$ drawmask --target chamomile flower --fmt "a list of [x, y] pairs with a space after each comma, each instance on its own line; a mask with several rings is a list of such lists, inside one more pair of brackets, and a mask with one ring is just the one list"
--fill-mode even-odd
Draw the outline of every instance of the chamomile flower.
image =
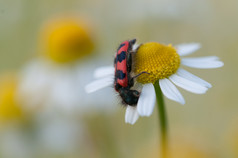
[[[192, 54], [200, 48], [200, 44], [196, 43], [181, 44], [176, 46], [162, 44], [154, 42], [150, 42], [141, 45], [136, 53], [133, 58], [134, 62], [133, 71], [136, 75], [142, 72], [148, 72], [148, 74], [143, 74], [136, 78], [137, 82], [143, 85], [139, 99], [136, 107], [131, 106], [127, 106], [126, 110], [125, 119], [126, 123], [134, 124], [140, 116], [150, 116], [153, 111], [156, 99], [155, 89], [153, 84], [158, 84], [163, 94], [168, 98], [181, 104], [185, 104], [185, 100], [179, 91], [176, 87], [177, 86], [190, 92], [198, 94], [202, 94], [212, 87], [210, 83], [194, 75], [181, 67], [186, 65], [187, 67], [205, 69], [218, 68], [223, 66], [223, 62], [219, 61], [219, 58], [215, 56], [185, 58], [184, 56]], [[86, 91], [89, 93], [111, 85], [113, 84], [113, 80], [114, 68], [111, 66], [96, 69], [94, 75], [97, 80], [96, 80], [85, 87]]]
[[[93, 41], [90, 31], [83, 21], [77, 18], [63, 17], [64, 18], [54, 19], [46, 24], [40, 35], [40, 53], [38, 58], [32, 60], [25, 65], [19, 74], [20, 82], [18, 89], [18, 97], [25, 107], [31, 111], [36, 109], [41, 111], [47, 108], [61, 110], [65, 112], [84, 111], [93, 108], [87, 105], [96, 105], [94, 101], [90, 99], [83, 89], [83, 88], [90, 76], [90, 71], [93, 71], [92, 63], [85, 60], [87, 56], [90, 56], [93, 52], [95, 43]], [[97, 104], [103, 99], [99, 98]], [[105, 102], [99, 105], [105, 106]]]

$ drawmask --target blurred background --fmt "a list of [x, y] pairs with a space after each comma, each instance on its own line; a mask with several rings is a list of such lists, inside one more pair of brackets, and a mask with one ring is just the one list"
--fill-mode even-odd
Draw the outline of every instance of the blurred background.
[[211, 0], [146, 0], [117, 1], [107, 0], [40, 0], [1, 0], [0, 5], [0, 157], [5, 158], [97, 158], [142, 158], [147, 157], [154, 158], [159, 157], [159, 131], [157, 111], [149, 118], [140, 118], [136, 124], [132, 126], [124, 123], [125, 108], [121, 106], [112, 88], [107, 88], [89, 95], [84, 93], [84, 86], [93, 80], [93, 70], [99, 66], [112, 65], [114, 53], [120, 42], [133, 38], [137, 38], [138, 43], [153, 41], [168, 44], [176, 44], [190, 42], [198, 42], [202, 44], [202, 48], [192, 56], [219, 56], [225, 65], [221, 69], [209, 70], [187, 69], [194, 74], [210, 82], [213, 86], [205, 95], [194, 95], [180, 89], [187, 103], [183, 106], [169, 100], [165, 99], [168, 116], [171, 158], [222, 158], [226, 157], [233, 158], [238, 157], [238, 107], [236, 98], [238, 93], [238, 74], [236, 69], [238, 54], [238, 1], [234, 0], [223, 1]]

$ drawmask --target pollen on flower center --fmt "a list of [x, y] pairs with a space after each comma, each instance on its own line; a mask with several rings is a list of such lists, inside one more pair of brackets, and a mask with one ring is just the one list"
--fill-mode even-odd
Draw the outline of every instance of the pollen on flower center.
[[180, 65], [180, 58], [175, 48], [170, 45], [167, 46], [159, 43], [153, 42], [149, 42], [151, 43], [146, 43], [141, 45], [135, 55], [134, 60], [135, 63], [133, 72], [134, 71], [137, 75], [138, 74], [142, 72], [147, 72], [150, 74], [144, 74], [140, 75], [137, 79], [137, 81], [144, 84], [145, 83], [155, 83], [158, 79], [162, 79], [167, 77], [175, 73], [179, 67]]

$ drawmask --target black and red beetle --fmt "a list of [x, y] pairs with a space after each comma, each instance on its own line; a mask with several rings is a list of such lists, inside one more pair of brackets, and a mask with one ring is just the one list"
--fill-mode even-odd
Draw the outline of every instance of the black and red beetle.
[[134, 53], [137, 51], [137, 47], [134, 51], [133, 49], [133, 45], [134, 46], [136, 42], [136, 38], [132, 40], [122, 42], [117, 50], [116, 55], [114, 61], [115, 70], [114, 87], [115, 89], [119, 94], [122, 99], [122, 103], [128, 105], [132, 106], [136, 106], [139, 98], [140, 94], [141, 93], [136, 90], [134, 90], [130, 89], [134, 86], [134, 78], [135, 78], [144, 73], [145, 73], [149, 74], [147, 72], [143, 72], [133, 77], [131, 77], [132, 63], [132, 53]]

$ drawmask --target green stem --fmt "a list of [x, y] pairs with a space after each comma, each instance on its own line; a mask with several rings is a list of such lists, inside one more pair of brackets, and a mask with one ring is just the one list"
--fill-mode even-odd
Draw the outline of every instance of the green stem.
[[155, 82], [154, 87], [155, 89], [157, 102], [158, 106], [158, 110], [160, 126], [160, 132], [161, 130], [160, 134], [161, 136], [160, 140], [160, 144], [161, 150], [160, 149], [161, 157], [162, 158], [166, 158], [167, 156], [167, 146], [168, 148], [167, 132], [168, 132], [166, 112], [165, 109], [163, 95], [160, 88], [159, 84], [159, 80]]

